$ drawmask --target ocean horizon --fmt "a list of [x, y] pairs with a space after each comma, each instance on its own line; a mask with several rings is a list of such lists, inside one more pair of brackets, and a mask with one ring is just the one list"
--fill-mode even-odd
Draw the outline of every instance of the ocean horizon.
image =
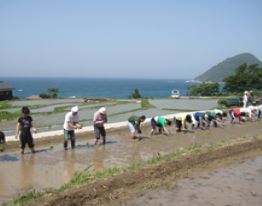
[[120, 98], [128, 98], [132, 94], [133, 90], [137, 88], [140, 92], [143, 97], [154, 98], [163, 98], [170, 97], [172, 89], [176, 89], [179, 90], [182, 96], [186, 96], [187, 94], [189, 83], [185, 83], [187, 79], [148, 79], [140, 78], [142, 79], [124, 78], [95, 78], [73, 77], [4, 77], [0, 77], [0, 81], [3, 81], [13, 87], [13, 95], [21, 98], [25, 98], [34, 95], [38, 95], [41, 93], [47, 93], [48, 88], [54, 87], [59, 89], [59, 97], [74, 97], [78, 98], [87, 97], [97, 97]]

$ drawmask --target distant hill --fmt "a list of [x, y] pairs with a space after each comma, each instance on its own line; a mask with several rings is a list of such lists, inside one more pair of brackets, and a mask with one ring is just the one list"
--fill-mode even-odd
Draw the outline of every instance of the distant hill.
[[206, 81], [219, 82], [223, 81], [224, 78], [233, 74], [234, 74], [235, 67], [236, 68], [242, 64], [245, 63], [249, 65], [253, 64], [257, 64], [261, 67], [262, 66], [262, 62], [257, 58], [253, 55], [249, 53], [243, 53], [226, 59], [220, 63], [214, 66], [202, 74], [196, 77], [195, 80], [202, 81]]

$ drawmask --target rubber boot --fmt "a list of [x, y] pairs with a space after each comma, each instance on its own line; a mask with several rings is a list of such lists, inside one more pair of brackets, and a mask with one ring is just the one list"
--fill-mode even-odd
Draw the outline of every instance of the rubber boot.
[[64, 141], [64, 149], [66, 150], [68, 146], [68, 145], [67, 141]]
[[103, 138], [103, 144], [106, 144], [106, 137], [105, 136], [101, 137]]
[[75, 147], [75, 140], [71, 140], [71, 148], [74, 149]]

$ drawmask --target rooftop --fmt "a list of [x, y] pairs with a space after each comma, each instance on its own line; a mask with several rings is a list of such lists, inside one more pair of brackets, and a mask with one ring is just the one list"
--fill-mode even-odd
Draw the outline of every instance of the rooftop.
[[6, 83], [2, 81], [0, 81], [0, 91], [9, 91], [13, 89], [15, 89]]

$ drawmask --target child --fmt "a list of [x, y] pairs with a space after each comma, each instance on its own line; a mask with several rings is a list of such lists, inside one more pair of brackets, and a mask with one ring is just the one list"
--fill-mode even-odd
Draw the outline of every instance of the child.
[[145, 115], [143, 115], [139, 117], [137, 116], [132, 116], [128, 118], [128, 126], [129, 130], [131, 133], [131, 138], [133, 139], [137, 139], [136, 133], [141, 134], [142, 132], [140, 128], [140, 124], [145, 121], [146, 118]]
[[32, 153], [35, 153], [33, 139], [31, 132], [31, 130], [36, 133], [36, 129], [34, 128], [32, 123], [33, 119], [32, 118], [30, 115], [30, 111], [28, 107], [23, 107], [21, 111], [22, 112], [22, 116], [18, 119], [18, 121], [16, 129], [16, 137], [15, 135], [16, 139], [20, 133], [19, 139], [20, 137], [21, 154], [24, 154], [24, 150], [27, 143], [30, 149], [31, 149]]
[[168, 125], [169, 127], [172, 123], [171, 121], [162, 116], [156, 116], [151, 119], [151, 125], [152, 129], [151, 131], [151, 135], [153, 135], [156, 128], [157, 126], [160, 134], [161, 133], [162, 133], [163, 130], [163, 134], [168, 135], [169, 135], [169, 133], [166, 127]]

